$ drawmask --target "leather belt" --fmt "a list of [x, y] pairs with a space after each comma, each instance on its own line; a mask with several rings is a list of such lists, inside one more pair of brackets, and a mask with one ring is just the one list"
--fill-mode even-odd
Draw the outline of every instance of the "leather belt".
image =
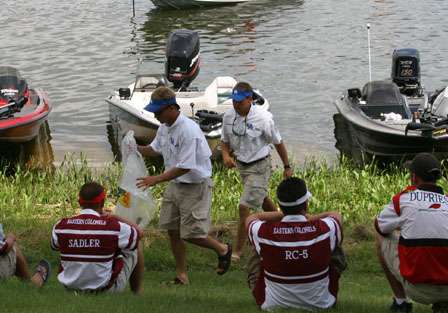
[[269, 154], [267, 155], [266, 156], [254, 161], [249, 162], [245, 162], [238, 160], [236, 161], [239, 163], [245, 166], [250, 166], [255, 164], [259, 162], [264, 160], [269, 157]]

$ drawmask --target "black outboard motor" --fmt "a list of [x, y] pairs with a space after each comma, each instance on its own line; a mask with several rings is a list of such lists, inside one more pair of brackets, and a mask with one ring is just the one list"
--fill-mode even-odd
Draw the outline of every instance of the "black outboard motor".
[[423, 91], [421, 86], [420, 75], [420, 59], [418, 50], [411, 48], [407, 48], [405, 49], [395, 49], [393, 53], [392, 60], [392, 65], [391, 78], [396, 84], [400, 89], [400, 92], [408, 96], [421, 96]]
[[176, 30], [170, 33], [167, 44], [166, 51], [165, 73], [168, 80], [173, 83], [174, 89], [181, 91], [186, 89], [193, 80], [195, 79], [199, 72], [199, 59], [200, 49], [199, 34], [194, 31], [183, 29], [179, 30]]

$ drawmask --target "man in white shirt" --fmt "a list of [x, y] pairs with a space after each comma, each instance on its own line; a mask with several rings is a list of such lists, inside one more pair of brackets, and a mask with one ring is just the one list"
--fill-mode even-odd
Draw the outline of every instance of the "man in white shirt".
[[308, 216], [308, 202], [312, 194], [307, 190], [305, 182], [299, 178], [291, 177], [281, 182], [277, 189], [277, 195], [282, 212], [259, 212], [248, 217], [246, 221], [247, 232], [251, 243], [256, 252], [256, 256], [249, 261], [248, 272], [248, 282], [257, 303], [262, 310], [272, 310], [278, 308], [326, 309], [335, 305], [337, 299], [339, 278], [342, 271], [345, 267], [345, 261], [340, 246], [342, 242], [342, 223], [340, 214], [333, 212], [322, 213], [315, 216]]
[[377, 231], [377, 253], [382, 266], [394, 295], [391, 311], [408, 313], [412, 311], [412, 304], [409, 299], [425, 304], [432, 304], [433, 312], [448, 312], [448, 198], [441, 187], [437, 185], [437, 181], [442, 175], [440, 163], [431, 153], [421, 153], [416, 155], [408, 166], [412, 185], [393, 196], [389, 204], [385, 206], [375, 220], [375, 227]]
[[268, 195], [268, 187], [271, 174], [271, 160], [270, 156], [273, 144], [284, 166], [283, 178], [288, 178], [293, 174], [289, 163], [287, 151], [279, 132], [275, 126], [271, 113], [252, 104], [254, 93], [252, 88], [247, 82], [238, 82], [232, 90], [233, 107], [224, 114], [221, 142], [223, 162], [229, 168], [237, 167], [243, 182], [243, 192], [240, 199], [239, 208], [239, 222], [235, 249], [232, 257], [236, 260], [240, 259], [246, 238], [244, 221], [249, 215], [251, 209], [262, 209], [266, 211], [273, 211], [278, 210]]
[[173, 90], [163, 86], [156, 89], [151, 96], [151, 101], [145, 109], [154, 114], [161, 124], [158, 129], [155, 138], [149, 146], [138, 146], [139, 152], [146, 156], [163, 156], [165, 170], [161, 175], [143, 177], [138, 180], [137, 187], [146, 188], [166, 181], [170, 181], [165, 191], [160, 212], [160, 228], [168, 231], [172, 250], [176, 263], [176, 276], [173, 282], [177, 284], [189, 284], [187, 271], [186, 250], [185, 240], [198, 246], [214, 250], [218, 256], [217, 274], [221, 275], [227, 272], [230, 266], [232, 249], [230, 245], [223, 244], [209, 235], [212, 188], [211, 174], [212, 170], [210, 157], [211, 152], [204, 135], [197, 124], [192, 120], [181, 114]]

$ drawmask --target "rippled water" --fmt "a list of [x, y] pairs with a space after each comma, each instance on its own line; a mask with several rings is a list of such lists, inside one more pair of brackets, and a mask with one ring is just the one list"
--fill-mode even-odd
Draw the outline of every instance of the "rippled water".
[[90, 0], [69, 1], [65, 0], [6, 1], [2, 0], [1, 63], [18, 67], [32, 86], [47, 90], [54, 107], [49, 120], [52, 138], [51, 143], [57, 163], [68, 152], [83, 152], [92, 164], [102, 164], [113, 159], [106, 132], [108, 108], [104, 100], [111, 90], [128, 85], [133, 79], [139, 58], [152, 65], [155, 72], [163, 71], [165, 41], [168, 33], [175, 28], [187, 28], [199, 31], [201, 38], [202, 68], [196, 82], [196, 86], [204, 86], [217, 75], [231, 75], [256, 85], [270, 100], [277, 124], [290, 150], [301, 160], [304, 156], [324, 156], [333, 160], [337, 154], [334, 143], [332, 115], [336, 112], [332, 101], [343, 89], [354, 86], [361, 87], [368, 78], [366, 22], [371, 24], [373, 79], [381, 79], [390, 76], [391, 55], [394, 48], [413, 47], [420, 50], [422, 62], [422, 80], [429, 91], [447, 84], [448, 26], [445, 22], [448, 6], [448, 2], [436, 0], [361, 1], [357, 0], [336, 1], [332, 0], [259, 0], [234, 6], [198, 10], [164, 11], [155, 9], [149, 0], [135, 0], [136, 15], [132, 18], [132, 1]]

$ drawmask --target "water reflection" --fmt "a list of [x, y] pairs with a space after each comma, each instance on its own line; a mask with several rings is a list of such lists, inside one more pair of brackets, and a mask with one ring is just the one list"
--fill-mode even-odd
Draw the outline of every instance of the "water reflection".
[[48, 122], [45, 122], [40, 128], [38, 136], [29, 142], [21, 143], [0, 142], [0, 161], [1, 171], [8, 173], [12, 173], [17, 166], [25, 167], [31, 169], [39, 168], [44, 169], [52, 168], [53, 166], [54, 156], [52, 147], [50, 143], [51, 135]]

